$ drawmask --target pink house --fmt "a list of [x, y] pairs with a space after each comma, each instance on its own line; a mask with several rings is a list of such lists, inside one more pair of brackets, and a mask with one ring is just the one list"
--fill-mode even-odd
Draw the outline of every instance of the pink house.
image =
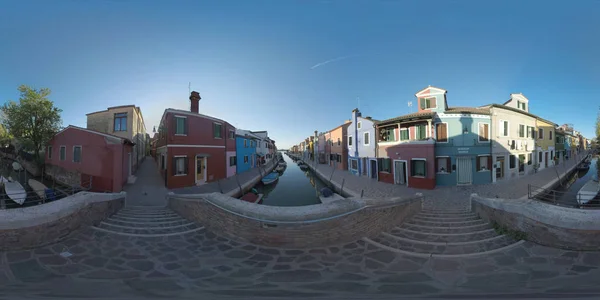
[[51, 176], [64, 183], [71, 185], [79, 185], [85, 187], [91, 187], [90, 191], [101, 192], [120, 192], [131, 174], [131, 156], [134, 143], [127, 139], [112, 135], [70, 125], [58, 133], [49, 141], [45, 152], [46, 174]]

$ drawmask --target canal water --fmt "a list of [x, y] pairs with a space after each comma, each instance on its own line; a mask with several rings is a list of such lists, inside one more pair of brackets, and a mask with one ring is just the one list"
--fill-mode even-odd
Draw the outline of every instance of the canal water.
[[[589, 169], [584, 171], [577, 171], [573, 172], [563, 186], [559, 186], [556, 190], [564, 193], [561, 197], [557, 199], [558, 203], [575, 206], [579, 206], [578, 205], [576, 196], [578, 192], [589, 180], [593, 179], [597, 179], [598, 174], [597, 167], [598, 156], [596, 156], [591, 160], [591, 164]], [[600, 205], [600, 194], [595, 199], [589, 202], [588, 205]]]
[[316, 204], [320, 204], [319, 196], [319, 192], [326, 184], [310, 171], [302, 171], [294, 161], [288, 156], [283, 153], [283, 157], [287, 165], [287, 167], [276, 183], [266, 186], [259, 182], [255, 187], [263, 196], [262, 205], [279, 206], [302, 206]]

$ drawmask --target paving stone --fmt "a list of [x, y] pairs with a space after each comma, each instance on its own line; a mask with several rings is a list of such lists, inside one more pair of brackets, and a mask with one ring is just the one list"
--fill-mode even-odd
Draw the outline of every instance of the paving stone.
[[366, 259], [365, 262], [365, 267], [368, 269], [380, 269], [385, 267], [384, 265], [376, 261], [370, 259]]
[[255, 264], [255, 267], [260, 268], [264, 268], [268, 266], [268, 262], [259, 262]]
[[567, 251], [569, 252], [565, 252], [560, 256], [563, 257], [574, 258], [574, 259], [579, 257], [580, 255], [580, 253], [575, 251]]
[[422, 265], [408, 260], [400, 260], [388, 266], [387, 265], [387, 269], [391, 271], [400, 271], [398, 272], [414, 271], [418, 270], [422, 268]]
[[402, 283], [404, 282], [415, 283], [434, 281], [433, 280], [429, 275], [423, 273], [411, 272], [412, 273], [407, 273], [390, 275], [383, 277], [378, 280], [379, 282], [388, 283]]
[[514, 257], [503, 255], [501, 256], [494, 257], [495, 260], [497, 265], [502, 266], [509, 266], [517, 264], [517, 260]]
[[480, 265], [470, 266], [465, 268], [465, 272], [470, 275], [474, 274], [478, 274], [487, 273], [493, 272], [498, 269], [497, 266], [490, 264], [485, 263]]
[[223, 244], [219, 244], [218, 246], [217, 244], [217, 249], [220, 251], [224, 252], [232, 249], [233, 247], [229, 246], [231, 245]]
[[509, 251], [506, 252], [506, 255], [516, 258], [520, 258], [529, 257], [530, 255], [526, 250], [520, 247], [509, 250]]
[[249, 258], [249, 260], [258, 261], [272, 261], [273, 259], [273, 257], [269, 255], [263, 254], [256, 254]]
[[30, 260], [18, 262], [10, 264], [10, 269], [12, 273], [15, 278], [24, 282], [41, 282], [50, 279], [54, 278], [61, 277], [60, 275], [56, 275], [42, 267], [39, 262], [34, 259], [30, 259]]
[[212, 268], [220, 272], [227, 272], [232, 270], [232, 268], [231, 267], [222, 265], [223, 266], [219, 266]]
[[353, 282], [326, 282], [322, 283], [316, 283], [303, 285], [299, 286], [310, 290], [327, 291], [346, 292], [350, 293], [354, 293], [358, 292], [363, 293], [370, 287], [369, 285]]
[[259, 252], [271, 255], [280, 255], [280, 251], [278, 249], [268, 248], [258, 248]]
[[297, 263], [301, 263], [314, 261], [316, 258], [314, 256], [308, 255], [303, 255], [305, 256], [298, 257], [296, 260]]
[[250, 256], [253, 254], [244, 251], [238, 250], [234, 250], [224, 253], [224, 256], [230, 258], [245, 258]]
[[224, 295], [234, 296], [249, 297], [269, 297], [292, 298], [317, 297], [327, 295], [322, 293], [317, 293], [303, 292], [287, 290], [249, 290], [245, 289], [243, 290], [229, 289], [224, 290], [207, 290], [207, 292], [215, 294]]
[[170, 277], [170, 276], [161, 272], [155, 270], [146, 276], [146, 278], [166, 278]]
[[34, 254], [41, 255], [45, 255], [54, 254], [50, 249], [46, 248], [38, 248], [34, 250]]
[[98, 279], [124, 279], [137, 278], [141, 275], [136, 271], [114, 271], [99, 269], [87, 273], [80, 276], [83, 278]]
[[559, 272], [555, 271], [545, 271], [535, 270], [530, 273], [531, 275], [531, 280], [547, 279], [557, 277], [560, 275]]
[[173, 262], [178, 260], [179, 258], [175, 255], [170, 253], [165, 255], [164, 255], [158, 258], [159, 261], [164, 262]]
[[523, 273], [516, 273], [512, 272], [500, 273], [499, 272], [487, 275], [477, 275], [468, 277], [466, 282], [460, 285], [461, 287], [466, 288], [481, 290], [492, 290], [496, 289], [501, 290], [506, 290], [507, 287], [514, 288], [523, 287], [527, 285], [529, 281], [530, 275]]
[[307, 263], [309, 264], [304, 264], [300, 265], [301, 268], [315, 270], [319, 270], [324, 268], [324, 267], [316, 263]]
[[290, 255], [295, 256], [300, 255], [304, 253], [304, 251], [300, 250], [286, 250], [285, 253], [286, 255]]
[[189, 270], [185, 269], [187, 270], [181, 270], [180, 272], [187, 276], [188, 278], [195, 279], [208, 277], [213, 276], [217, 274], [215, 271], [206, 269], [194, 270]]
[[39, 257], [38, 259], [41, 264], [46, 265], [64, 265], [68, 263], [68, 260], [64, 258], [61, 256], [55, 255], [51, 255], [53, 256], [47, 256]]
[[572, 271], [580, 273], [586, 273], [592, 270], [596, 269], [596, 267], [592, 267], [579, 265], [573, 265], [571, 268]]
[[120, 256], [123, 258], [129, 260], [141, 259], [145, 259], [148, 258], [144, 255], [138, 254], [133, 254], [125, 253]]
[[295, 259], [295, 257], [289, 257], [281, 256], [277, 258], [277, 262], [280, 263], [286, 263], [293, 262]]
[[335, 254], [340, 252], [340, 249], [337, 247], [330, 247], [329, 249], [330, 253]]
[[368, 277], [363, 275], [350, 273], [343, 273], [336, 278], [340, 280], [357, 281], [362, 281], [367, 280], [370, 278]]
[[104, 266], [108, 261], [108, 259], [104, 257], [97, 256], [95, 257], [88, 258], [83, 260], [82, 263], [88, 265], [92, 267], [100, 268]]
[[136, 270], [141, 271], [149, 271], [153, 269], [154, 267], [154, 262], [147, 260], [137, 260], [135, 261], [131, 261], [127, 263], [127, 265]]
[[243, 278], [250, 277], [257, 274], [262, 273], [262, 270], [254, 268], [242, 268], [244, 269], [239, 269], [229, 274], [230, 277], [237, 278]]
[[78, 264], [67, 264], [69, 265], [57, 266], [51, 268], [58, 273], [66, 275], [69, 275], [81, 273], [90, 270], [90, 267], [84, 265]]
[[157, 280], [145, 280], [138, 279], [134, 280], [127, 280], [126, 283], [136, 290], [141, 291], [151, 291], [155, 293], [158, 292], [169, 292], [183, 290], [183, 288], [177, 284], [174, 280], [167, 279]]
[[354, 255], [352, 256], [346, 258], [346, 259], [348, 262], [355, 263], [360, 263], [364, 260], [364, 256], [360, 255]]
[[438, 293], [439, 289], [429, 285], [425, 284], [404, 284], [400, 285], [381, 285], [378, 289], [380, 292], [385, 293], [405, 295], [425, 294], [429, 294]]
[[337, 269], [343, 272], [358, 273], [360, 273], [364, 271], [359, 265], [342, 263], [336, 266], [336, 270]]
[[455, 271], [459, 269], [460, 268], [460, 264], [458, 261], [454, 260], [443, 259], [437, 258], [433, 258], [432, 261], [432, 269], [436, 271]]
[[289, 271], [278, 271], [265, 273], [260, 279], [270, 282], [313, 282], [321, 280], [321, 273], [317, 271], [305, 270], [293, 270]]
[[27, 260], [31, 258], [31, 252], [29, 251], [22, 251], [18, 252], [10, 252], [6, 254], [7, 261], [10, 263], [20, 261]]
[[583, 255], [582, 262], [587, 265], [592, 266], [600, 266], [600, 253], [596, 252], [595, 253], [587, 252], [586, 253], [582, 253]]
[[289, 265], [276, 265], [271, 268], [274, 270], [289, 270], [293, 268]]
[[176, 263], [165, 263], [167, 264], [163, 264], [163, 268], [167, 270], [174, 270], [178, 269], [182, 267], [180, 264]]
[[257, 249], [257, 247], [253, 245], [246, 245], [242, 247], [243, 250], [252, 251]]
[[110, 264], [107, 264], [105, 268], [108, 270], [117, 271], [124, 271], [129, 270], [122, 265], [113, 264], [109, 263]]
[[324, 249], [312, 249], [308, 251], [309, 253], [314, 254], [327, 254], [327, 251]]
[[547, 259], [543, 257], [526, 257], [522, 259], [525, 263], [534, 264], [542, 264], [547, 263]]
[[366, 256], [377, 261], [381, 262], [385, 264], [390, 263], [395, 259], [397, 255], [395, 253], [388, 251], [383, 250], [381, 251], [367, 253]]

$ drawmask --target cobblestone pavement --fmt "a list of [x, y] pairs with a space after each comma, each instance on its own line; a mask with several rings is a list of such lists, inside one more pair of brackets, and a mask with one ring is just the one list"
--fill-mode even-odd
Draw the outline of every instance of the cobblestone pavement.
[[[225, 296], [246, 299], [268, 297], [290, 297], [341, 299], [360, 298], [364, 299], [427, 296], [462, 297], [493, 294], [544, 295], [571, 297], [575, 295], [600, 296], [598, 281], [600, 274], [600, 252], [572, 252], [545, 247], [527, 242], [510, 250], [480, 257], [443, 259], [410, 257], [384, 250], [362, 241], [333, 247], [299, 250], [267, 248], [231, 241], [204, 230], [189, 234], [155, 239], [119, 236], [86, 229], [62, 243], [37, 249], [0, 254], [0, 296], [18, 295], [34, 298], [48, 297], [69, 298], [77, 297], [123, 299], [165, 297], [181, 299], [191, 297], [207, 299], [218, 299]], [[59, 254], [67, 250], [73, 255], [65, 259]]]
[[561, 178], [569, 168], [575, 166], [576, 162], [582, 159], [585, 155], [581, 154], [566, 162], [541, 170], [535, 174], [505, 180], [483, 185], [437, 187], [433, 190], [427, 190], [411, 188], [404, 186], [385, 183], [363, 176], [356, 176], [347, 171], [342, 171], [325, 164], [315, 164], [311, 161], [307, 161], [311, 168], [315, 168], [326, 177], [339, 184], [343, 184], [345, 191], [360, 197], [361, 193], [365, 197], [379, 198], [394, 197], [410, 197], [421, 192], [424, 196], [424, 207], [432, 209], [443, 209], [468, 208], [470, 195], [475, 192], [481, 196], [514, 199], [519, 199], [528, 195], [528, 185], [542, 187], [552, 180], [557, 179], [560, 174]]
[[135, 183], [126, 185], [123, 190], [127, 192], [126, 205], [129, 206], [166, 206], [167, 202], [165, 197], [168, 190], [164, 186], [164, 182], [160, 174], [155, 159], [148, 155], [141, 164], [135, 175], [137, 176]]

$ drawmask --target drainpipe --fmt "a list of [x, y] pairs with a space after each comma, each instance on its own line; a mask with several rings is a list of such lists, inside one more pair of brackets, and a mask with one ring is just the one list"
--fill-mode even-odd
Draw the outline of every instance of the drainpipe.
[[358, 114], [358, 109], [356, 109], [353, 113], [353, 117], [354, 137], [353, 145], [354, 149], [354, 154], [353, 156], [357, 159], [358, 171], [357, 169], [359, 176], [361, 173], [361, 162], [358, 158], [358, 130], [357, 126]]

